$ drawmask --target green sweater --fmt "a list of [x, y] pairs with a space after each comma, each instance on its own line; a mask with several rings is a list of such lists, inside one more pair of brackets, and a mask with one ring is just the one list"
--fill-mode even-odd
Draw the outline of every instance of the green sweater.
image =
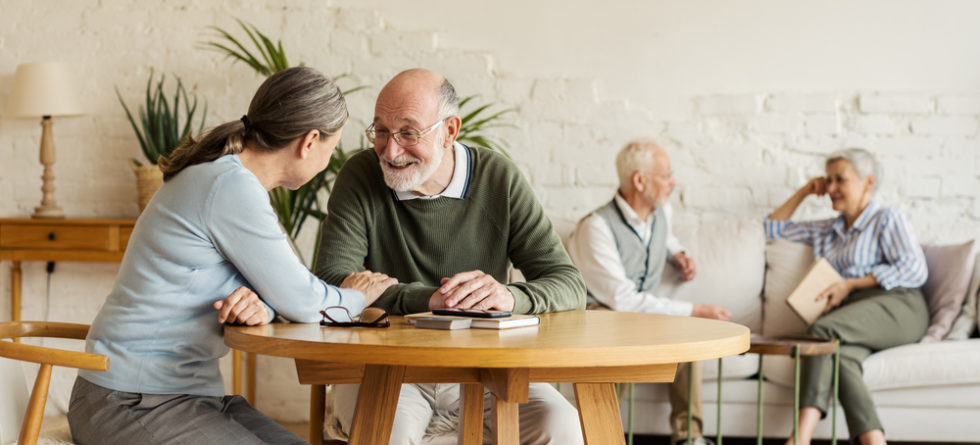
[[[377, 155], [369, 149], [350, 158], [339, 173], [329, 199], [315, 271], [326, 282], [339, 285], [349, 273], [366, 269], [387, 274], [399, 280], [373, 304], [395, 315], [428, 311], [428, 299], [437, 290], [441, 279], [464, 271], [481, 270], [507, 286], [515, 299], [514, 313], [543, 313], [584, 308], [586, 291], [580, 272], [574, 267], [528, 183], [514, 164], [499, 154], [486, 149], [472, 148], [471, 172], [463, 199], [441, 198], [398, 201], [384, 181]], [[511, 261], [529, 281], [509, 284], [509, 266]]]

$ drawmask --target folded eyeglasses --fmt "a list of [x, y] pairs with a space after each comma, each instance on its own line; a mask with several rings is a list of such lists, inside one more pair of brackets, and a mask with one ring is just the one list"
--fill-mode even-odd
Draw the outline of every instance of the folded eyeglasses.
[[[320, 311], [322, 318], [320, 322], [320, 326], [345, 327], [389, 327], [390, 323], [387, 312], [384, 309], [372, 307], [365, 308], [359, 316], [352, 316], [347, 308], [342, 306], [332, 306]], [[333, 311], [333, 317], [327, 313]]]

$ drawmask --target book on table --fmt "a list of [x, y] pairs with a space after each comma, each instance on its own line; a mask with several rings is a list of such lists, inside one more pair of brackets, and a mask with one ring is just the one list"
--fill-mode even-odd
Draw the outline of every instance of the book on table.
[[818, 258], [813, 264], [803, 278], [797, 285], [786, 299], [787, 303], [792, 309], [807, 325], [811, 325], [823, 312], [827, 304], [827, 299], [817, 300], [817, 297], [832, 285], [844, 280], [825, 258]]
[[471, 326], [471, 320], [469, 319], [442, 317], [434, 316], [432, 317], [423, 317], [414, 319], [414, 324], [416, 328], [437, 329], [453, 330], [460, 329], [469, 329]]
[[430, 312], [409, 314], [404, 317], [410, 323], [415, 324], [418, 319], [426, 318], [429, 319], [463, 319], [470, 320], [470, 327], [481, 329], [505, 329], [530, 326], [535, 326], [540, 323], [540, 319], [537, 315], [514, 314], [507, 317], [495, 318], [477, 318], [458, 316], [434, 315]]

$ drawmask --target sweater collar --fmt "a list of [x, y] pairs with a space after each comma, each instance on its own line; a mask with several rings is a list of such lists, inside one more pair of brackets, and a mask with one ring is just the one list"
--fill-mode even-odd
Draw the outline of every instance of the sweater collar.
[[416, 199], [432, 199], [443, 197], [458, 199], [465, 198], [472, 170], [471, 165], [472, 162], [469, 148], [458, 142], [453, 142], [455, 164], [452, 178], [449, 184], [444, 191], [438, 194], [430, 196], [423, 196], [417, 195], [409, 191], [393, 191], [395, 196], [398, 201], [404, 201]]

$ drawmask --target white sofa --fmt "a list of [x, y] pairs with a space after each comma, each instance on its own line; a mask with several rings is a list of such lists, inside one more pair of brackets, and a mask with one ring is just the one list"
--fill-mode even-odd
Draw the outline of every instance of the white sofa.
[[[956, 307], [954, 333], [942, 341], [911, 344], [878, 352], [865, 360], [865, 380], [872, 392], [888, 438], [895, 441], [972, 442], [980, 440], [980, 338], [966, 338], [976, 330], [978, 283], [980, 279], [980, 263], [974, 248], [967, 258], [974, 264], [965, 274], [973, 274], [964, 293], [962, 309]], [[746, 325], [754, 332], [772, 335], [804, 332], [805, 326], [782, 301], [812, 262], [812, 249], [795, 243], [765, 241], [761, 220], [746, 219], [703, 224], [695, 228], [676, 227], [676, 233], [698, 265], [698, 275], [693, 282], [681, 283], [671, 266], [666, 268], [659, 294], [686, 301], [718, 304], [733, 311], [733, 321]], [[725, 437], [754, 437], [756, 433], [756, 416], [758, 356], [747, 354], [724, 359], [722, 374], [721, 431]], [[765, 356], [764, 361], [764, 437], [787, 438], [792, 431], [793, 363], [791, 357]], [[662, 384], [638, 384], [635, 391], [634, 432], [641, 434], [669, 435], [667, 386]], [[703, 402], [705, 435], [716, 436], [718, 361], [704, 362]], [[818, 426], [817, 438], [830, 438], [830, 415]], [[842, 411], [838, 411], [837, 436], [847, 438], [848, 434]], [[934, 256], [927, 252], [931, 274], [941, 275], [939, 263]], [[624, 426], [629, 423], [628, 402], [624, 399], [622, 403]], [[558, 231], [565, 235], [571, 230], [570, 224], [558, 224]]]

